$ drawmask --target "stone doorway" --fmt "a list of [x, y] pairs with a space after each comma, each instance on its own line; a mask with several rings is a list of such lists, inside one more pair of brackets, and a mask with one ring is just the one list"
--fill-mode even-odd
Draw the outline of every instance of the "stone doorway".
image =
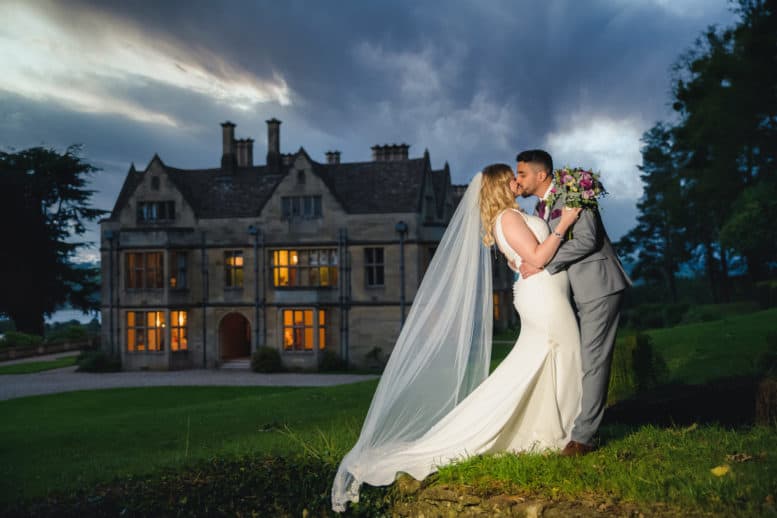
[[221, 360], [230, 360], [240, 358], [249, 358], [251, 353], [250, 324], [248, 320], [242, 315], [238, 313], [228, 313], [221, 321], [219, 328], [219, 336], [220, 356]]

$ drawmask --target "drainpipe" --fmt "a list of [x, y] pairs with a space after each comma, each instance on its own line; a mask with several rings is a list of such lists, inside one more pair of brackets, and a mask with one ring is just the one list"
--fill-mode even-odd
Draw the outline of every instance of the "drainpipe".
[[400, 220], [395, 226], [395, 230], [399, 233], [400, 245], [400, 292], [401, 328], [404, 324], [405, 318], [405, 263], [404, 244], [405, 236], [408, 231], [408, 226], [404, 221]]
[[113, 301], [114, 297], [114, 273], [113, 242], [115, 235], [114, 231], [110, 230], [106, 230], [104, 235], [109, 245], [109, 341], [110, 355], [114, 357], [114, 315], [113, 317], [114, 309]]
[[261, 231], [254, 225], [250, 225], [247, 232], [254, 237], [254, 334], [255, 338], [254, 349], [254, 353], [259, 345], [259, 306], [260, 302], [259, 293], [259, 258], [258, 254], [259, 246], [259, 239]]
[[207, 368], [207, 340], [206, 336], [207, 330], [207, 326], [206, 322], [207, 318], [206, 312], [208, 295], [208, 273], [206, 247], [206, 236], [204, 230], [201, 235], [202, 244], [201, 253], [201, 269], [203, 286], [202, 287], [202, 333], [203, 355], [203, 368]]

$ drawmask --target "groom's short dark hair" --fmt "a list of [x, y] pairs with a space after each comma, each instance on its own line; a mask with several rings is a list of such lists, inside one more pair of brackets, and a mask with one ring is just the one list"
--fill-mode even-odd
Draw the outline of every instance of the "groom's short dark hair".
[[526, 162], [540, 165], [551, 175], [553, 171], [553, 161], [551, 155], [546, 151], [539, 149], [521, 151], [516, 158], [516, 162]]

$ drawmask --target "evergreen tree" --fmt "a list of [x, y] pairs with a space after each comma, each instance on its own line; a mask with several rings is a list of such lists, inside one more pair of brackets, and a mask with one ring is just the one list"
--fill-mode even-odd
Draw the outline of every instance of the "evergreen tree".
[[85, 188], [88, 176], [97, 169], [80, 159], [78, 146], [72, 146], [61, 154], [52, 149], [37, 147], [14, 153], [0, 152], [0, 227], [4, 242], [0, 250], [0, 312], [10, 316], [19, 331], [42, 335], [44, 328], [44, 316], [52, 314], [57, 308], [66, 303], [82, 311], [97, 310], [99, 302], [90, 297], [99, 287], [99, 270], [73, 264], [72, 260], [76, 252], [89, 243], [70, 240], [85, 233], [85, 223], [96, 219], [107, 211], [91, 208], [89, 200], [94, 191]]

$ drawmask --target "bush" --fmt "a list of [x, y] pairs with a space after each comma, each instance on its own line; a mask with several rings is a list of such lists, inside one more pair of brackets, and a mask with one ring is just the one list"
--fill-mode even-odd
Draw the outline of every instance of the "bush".
[[777, 306], [777, 280], [761, 281], [755, 285], [756, 298], [760, 307], [763, 309], [767, 309], [772, 307]]
[[319, 365], [319, 370], [324, 372], [333, 371], [343, 371], [347, 369], [346, 363], [342, 360], [338, 354], [334, 352], [329, 350], [325, 350], [322, 356], [321, 361]]
[[104, 351], [99, 350], [95, 351], [87, 351], [83, 352], [77, 357], [76, 362], [78, 366], [77, 371], [84, 372], [116, 372], [121, 370], [121, 363], [120, 359], [107, 355]]
[[1, 341], [0, 339], [0, 346], [11, 347], [37, 347], [43, 343], [43, 338], [40, 336], [34, 335], [16, 331], [7, 331]]
[[69, 323], [65, 325], [58, 325], [52, 326], [46, 336], [46, 342], [52, 343], [55, 342], [75, 342], [85, 340], [89, 338], [89, 333], [86, 327], [77, 322], [75, 323]]
[[284, 370], [280, 355], [277, 349], [265, 346], [266, 347], [259, 347], [253, 354], [251, 360], [251, 367], [254, 372], [268, 373], [285, 371]]
[[689, 305], [684, 303], [672, 304], [643, 304], [623, 312], [624, 327], [638, 330], [671, 327], [680, 323], [684, 314], [689, 310]]
[[757, 369], [760, 375], [766, 378], [777, 378], [777, 332], [772, 331], [768, 333], [766, 338], [767, 348], [758, 359], [757, 364]]
[[654, 348], [650, 336], [643, 333], [637, 333], [627, 337], [624, 344], [620, 347], [616, 345], [614, 350], [608, 396], [608, 401], [613, 402], [650, 389], [658, 385], [666, 378], [668, 371], [664, 360]]

